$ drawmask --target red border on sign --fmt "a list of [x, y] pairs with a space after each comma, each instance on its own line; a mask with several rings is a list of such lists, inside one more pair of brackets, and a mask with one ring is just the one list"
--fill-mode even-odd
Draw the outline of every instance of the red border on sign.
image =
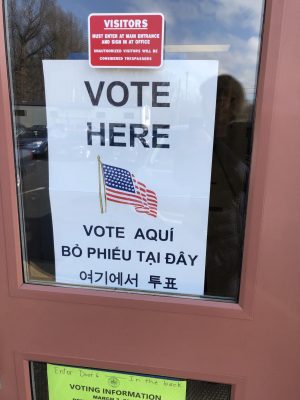
[[[89, 65], [93, 68], [123, 68], [156, 69], [161, 68], [163, 64], [164, 48], [164, 15], [160, 13], [91, 13], [88, 18], [88, 27]], [[99, 17], [99, 21], [106, 16], [114, 21], [120, 17], [126, 16], [128, 22], [131, 16], [131, 21], [138, 21], [137, 17], [144, 18], [150, 17], [150, 27], [120, 27], [112, 26], [105, 28], [100, 28], [99, 33], [93, 32], [94, 27], [91, 27], [93, 17]], [[153, 35], [158, 34], [159, 38], [146, 38], [146, 40], [140, 40], [139, 36], [143, 37], [144, 30], [148, 30], [148, 35]], [[97, 52], [104, 54], [107, 52], [108, 56], [102, 56], [102, 62], [94, 61], [98, 58], [93, 54]], [[109, 34], [102, 33], [101, 29], [112, 31]], [[103, 43], [94, 45], [95, 41], [102, 39]], [[122, 32], [124, 40], [120, 39], [121, 34], [116, 33], [117, 31]], [[127, 38], [132, 38], [129, 44]], [[159, 20], [154, 18], [159, 16]], [[111, 53], [115, 55], [109, 57]]]

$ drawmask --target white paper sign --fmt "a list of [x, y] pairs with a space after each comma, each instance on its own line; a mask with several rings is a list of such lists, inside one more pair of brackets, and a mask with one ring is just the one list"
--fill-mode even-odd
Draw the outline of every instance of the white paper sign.
[[50, 61], [43, 61], [46, 94], [49, 160], [49, 186], [54, 235], [56, 282], [127, 290], [160, 292], [178, 295], [203, 295], [204, 285], [207, 228], [218, 66], [217, 61], [166, 61], [163, 68], [155, 71], [133, 70], [92, 70], [86, 61]]

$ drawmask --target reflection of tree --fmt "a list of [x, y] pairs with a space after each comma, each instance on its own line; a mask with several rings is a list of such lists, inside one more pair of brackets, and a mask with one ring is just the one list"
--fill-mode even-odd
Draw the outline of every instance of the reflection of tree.
[[43, 76], [41, 59], [63, 59], [67, 58], [68, 54], [74, 52], [82, 52], [86, 50], [83, 28], [72, 13], [67, 13], [58, 6], [55, 0], [10, 0], [8, 3], [8, 15], [11, 49], [11, 56], [14, 79], [14, 85], [15, 103], [19, 104], [24, 103], [44, 103]]

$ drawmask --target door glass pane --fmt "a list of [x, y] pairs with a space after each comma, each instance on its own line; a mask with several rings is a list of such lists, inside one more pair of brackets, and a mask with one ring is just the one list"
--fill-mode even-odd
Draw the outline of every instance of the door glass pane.
[[[110, 1], [80, 1], [6, 0], [7, 47], [11, 88], [12, 110], [17, 169], [20, 217], [25, 282], [59, 285], [86, 286], [99, 289], [136, 291], [158, 294], [238, 301], [243, 249], [257, 76], [263, 15], [263, 0], [228, 3], [202, 0]], [[164, 17], [164, 66], [158, 69], [91, 69], [88, 62], [88, 16], [92, 13], [120, 14], [125, 13], [161, 13]]]
[[113, 371], [107, 371], [42, 363], [40, 362], [31, 362], [31, 372], [33, 400], [72, 400], [76, 399], [87, 400], [97, 399], [110, 400], [127, 400], [138, 398], [153, 400], [208, 400], [212, 399], [217, 400], [230, 400], [231, 386], [226, 384], [215, 383], [166, 377], [135, 374]]

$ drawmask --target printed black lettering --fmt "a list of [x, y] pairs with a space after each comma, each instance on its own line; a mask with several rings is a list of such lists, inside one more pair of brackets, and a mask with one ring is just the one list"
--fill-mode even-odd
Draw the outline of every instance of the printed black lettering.
[[132, 87], [133, 86], [136, 86], [137, 88], [137, 106], [140, 107], [143, 105], [143, 100], [142, 102], [143, 96], [142, 97], [143, 91], [143, 87], [145, 86], [149, 86], [149, 82], [135, 81], [134, 81], [130, 83]]
[[166, 133], [160, 133], [159, 134], [158, 129], [169, 129], [170, 127], [170, 125], [162, 124], [153, 124], [152, 144], [152, 147], [155, 148], [168, 148], [171, 146], [167, 143], [158, 143], [158, 139], [168, 139], [169, 137], [170, 136]]
[[96, 95], [96, 97], [93, 92], [89, 81], [84, 81], [85, 85], [89, 95], [92, 105], [97, 106], [99, 103], [100, 98], [102, 93], [105, 82], [104, 81], [100, 81], [98, 87]]
[[87, 133], [87, 143], [88, 145], [92, 145], [92, 137], [95, 136], [100, 136], [100, 145], [103, 146], [105, 145], [105, 127], [104, 123], [100, 123], [100, 131], [92, 131], [92, 126], [91, 122], [88, 122], [87, 125], [88, 126]]
[[170, 107], [170, 103], [159, 103], [158, 101], [158, 97], [167, 96], [169, 96], [169, 92], [162, 92], [158, 91], [159, 86], [164, 86], [162, 87], [170, 86], [170, 82], [153, 82], [152, 85], [152, 106], [155, 107]]
[[116, 142], [115, 139], [117, 137], [125, 137], [125, 132], [115, 131], [115, 128], [125, 128], [126, 125], [122, 123], [110, 123], [109, 126], [109, 142], [110, 146], [126, 147], [126, 143], [122, 142]]
[[[148, 129], [146, 125], [140, 124], [130, 124], [130, 146], [133, 147], [135, 146], [135, 139], [139, 139], [143, 146], [147, 148], [151, 147], [147, 143], [145, 139], [145, 135], [146, 137], [148, 133]], [[143, 131], [139, 133], [136, 133], [137, 128], [138, 129]]]
[[[124, 83], [120, 81], [114, 81], [110, 83], [107, 89], [107, 98], [110, 104], [117, 107], [120, 107], [126, 104], [128, 100], [129, 96], [129, 92], [128, 88], [125, 83]], [[114, 100], [112, 96], [112, 92], [114, 87], [116, 87], [119, 86], [123, 91], [123, 99], [119, 101]]]

